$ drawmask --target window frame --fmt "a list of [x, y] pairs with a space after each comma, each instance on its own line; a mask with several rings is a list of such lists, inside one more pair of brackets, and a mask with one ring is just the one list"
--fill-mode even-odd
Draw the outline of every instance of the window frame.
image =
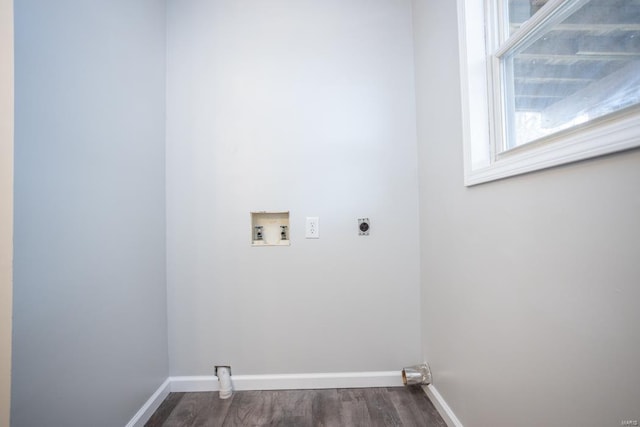
[[503, 41], [507, 39], [507, 28], [499, 17], [505, 15], [504, 0], [457, 0], [463, 130], [464, 172], [464, 185], [469, 186], [634, 148], [640, 147], [640, 106], [634, 106], [508, 150], [499, 150], [505, 126], [501, 101], [500, 61], [498, 56], [506, 52], [515, 45], [533, 34], [565, 4], [568, 0], [551, 0], [517, 31], [509, 44], [505, 45]]

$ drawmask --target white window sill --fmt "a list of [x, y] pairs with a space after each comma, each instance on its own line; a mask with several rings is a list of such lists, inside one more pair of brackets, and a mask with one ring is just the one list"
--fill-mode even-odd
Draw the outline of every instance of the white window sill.
[[[564, 164], [587, 159], [633, 148], [640, 146], [640, 112], [637, 108], [626, 113], [603, 119], [582, 128], [576, 128], [547, 139], [525, 145], [498, 155], [494, 162], [487, 166], [474, 169], [465, 170], [465, 185], [469, 186], [522, 174]], [[470, 166], [471, 162], [467, 161], [465, 166]]]

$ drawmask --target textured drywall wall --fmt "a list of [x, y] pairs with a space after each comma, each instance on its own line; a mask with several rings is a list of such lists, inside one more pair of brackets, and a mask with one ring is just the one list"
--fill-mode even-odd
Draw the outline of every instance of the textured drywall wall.
[[[176, 375], [211, 375], [215, 364], [231, 364], [233, 374], [252, 374], [392, 370], [420, 361], [417, 174], [411, 16], [410, 1], [363, 0], [293, 1], [185, 0], [169, 2], [167, 152], [168, 276], [171, 374]], [[250, 210], [291, 211], [291, 247], [250, 247]], [[304, 239], [305, 216], [320, 217], [320, 240]], [[356, 220], [368, 216], [372, 222], [371, 236], [358, 237]]]
[[9, 0], [0, 0], [0, 427], [8, 427], [10, 416], [11, 353], [12, 309], [12, 271], [13, 247], [13, 72], [13, 2]]
[[165, 116], [165, 2], [156, 0], [43, 1], [25, 0], [16, 3], [16, 76], [14, 340], [13, 345], [12, 425], [16, 427], [37, 426], [124, 426], [168, 375], [165, 262], [164, 120]]
[[414, 16], [417, 112], [420, 180], [423, 351], [433, 370], [434, 383], [465, 426], [617, 426], [624, 420], [640, 420], [640, 336], [638, 332], [640, 289], [640, 152], [636, 150], [468, 188], [463, 186], [463, 174], [456, 7], [454, 1], [414, 0]]

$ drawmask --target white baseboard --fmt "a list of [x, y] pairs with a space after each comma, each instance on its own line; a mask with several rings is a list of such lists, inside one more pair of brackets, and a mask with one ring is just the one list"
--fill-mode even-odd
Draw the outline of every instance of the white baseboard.
[[[353, 388], [378, 387], [399, 387], [403, 386], [400, 372], [392, 371], [383, 371], [381, 372], [368, 372], [305, 374], [244, 375], [233, 375], [231, 379], [234, 390], [271, 390], [304, 389]], [[217, 376], [178, 376], [169, 378], [172, 392], [219, 391]]]
[[147, 401], [126, 425], [126, 427], [143, 427], [144, 425], [150, 418], [169, 394], [171, 385], [169, 378], [163, 382], [163, 383]]
[[428, 385], [423, 387], [423, 389], [430, 399], [446, 423], [448, 427], [463, 427], [463, 425], [456, 416], [452, 410], [438, 391], [432, 384]]
[[[299, 374], [253, 375], [235, 375], [231, 377], [233, 389], [238, 391], [247, 390], [327, 389], [334, 388], [399, 387], [403, 386], [400, 371], [382, 371], [380, 372], [367, 372]], [[188, 392], [219, 391], [219, 384], [217, 376], [174, 376], [167, 379], [149, 399], [125, 427], [143, 427], [170, 392]]]

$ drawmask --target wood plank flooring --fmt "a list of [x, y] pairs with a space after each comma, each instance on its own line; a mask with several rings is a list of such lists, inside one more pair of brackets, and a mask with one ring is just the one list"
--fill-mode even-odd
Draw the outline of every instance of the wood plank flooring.
[[171, 393], [145, 425], [145, 427], [166, 427], [271, 426], [312, 427], [363, 426], [369, 427], [386, 426], [446, 427], [445, 423], [420, 387], [393, 387], [387, 388], [302, 390], [252, 391], [236, 391], [230, 399], [220, 400], [217, 392]]

